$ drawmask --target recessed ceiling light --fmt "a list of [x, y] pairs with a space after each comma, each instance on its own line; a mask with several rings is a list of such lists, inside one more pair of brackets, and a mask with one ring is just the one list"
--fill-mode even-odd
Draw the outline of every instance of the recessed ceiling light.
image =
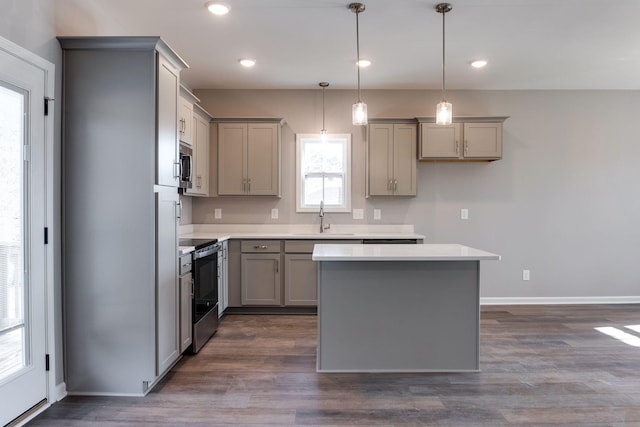
[[205, 4], [205, 6], [212, 14], [217, 15], [225, 15], [230, 11], [230, 7], [226, 4], [218, 2], [209, 2]]
[[355, 63], [361, 68], [365, 68], [370, 66], [371, 65], [371, 61], [366, 59], [361, 59]]
[[471, 61], [471, 66], [475, 68], [482, 68], [486, 66], [487, 65], [487, 61], [485, 60], [476, 60], [472, 62]]
[[239, 62], [242, 66], [249, 68], [254, 66], [256, 62], [255, 60], [251, 59], [240, 59]]

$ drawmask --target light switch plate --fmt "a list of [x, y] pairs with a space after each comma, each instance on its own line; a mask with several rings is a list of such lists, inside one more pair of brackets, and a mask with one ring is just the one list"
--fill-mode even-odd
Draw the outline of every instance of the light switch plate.
[[215, 208], [214, 211], [214, 218], [217, 219], [221, 219], [222, 217], [222, 212], [221, 208]]
[[374, 221], [375, 220], [380, 220], [381, 218], [381, 209], [374, 209], [373, 214]]
[[522, 280], [525, 281], [529, 281], [530, 279], [530, 270], [526, 270], [525, 268], [522, 273]]
[[460, 218], [463, 220], [467, 220], [469, 217], [469, 210], [465, 208], [462, 208], [460, 212]]
[[364, 214], [363, 209], [353, 209], [353, 219], [362, 219], [364, 218]]
[[279, 213], [277, 208], [272, 208], [271, 211], [271, 219], [278, 219]]

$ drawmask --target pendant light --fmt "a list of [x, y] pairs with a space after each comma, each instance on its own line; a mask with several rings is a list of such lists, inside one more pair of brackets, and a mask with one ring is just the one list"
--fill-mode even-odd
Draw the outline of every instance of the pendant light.
[[325, 127], [325, 89], [329, 86], [329, 82], [320, 82], [319, 85], [322, 89], [322, 129], [320, 133], [321, 135], [321, 140], [325, 143], [328, 137], [327, 134], [327, 131]]
[[356, 14], [356, 35], [357, 55], [358, 99], [352, 107], [352, 124], [355, 126], [362, 126], [367, 125], [368, 121], [367, 116], [367, 106], [361, 99], [360, 76], [360, 60], [359, 37], [359, 14], [365, 10], [365, 5], [361, 3], [352, 3], [347, 7]]
[[446, 101], [445, 92], [445, 14], [453, 9], [450, 3], [440, 3], [435, 6], [435, 11], [442, 14], [442, 101], [437, 105], [436, 116], [436, 124], [443, 125], [450, 125], [452, 122], [452, 104]]

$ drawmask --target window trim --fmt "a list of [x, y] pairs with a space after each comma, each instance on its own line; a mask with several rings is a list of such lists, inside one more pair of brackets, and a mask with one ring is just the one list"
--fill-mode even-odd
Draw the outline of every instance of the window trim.
[[[344, 206], [338, 207], [325, 205], [324, 212], [351, 213], [351, 134], [346, 134], [327, 134], [327, 139], [344, 139], [346, 147], [345, 152], [344, 192], [345, 202]], [[319, 205], [308, 206], [302, 207], [302, 184], [301, 157], [303, 140], [310, 139], [321, 140], [321, 134], [296, 134], [296, 150], [295, 154], [296, 160], [295, 176], [296, 196], [296, 212], [308, 212], [317, 213], [319, 210]]]

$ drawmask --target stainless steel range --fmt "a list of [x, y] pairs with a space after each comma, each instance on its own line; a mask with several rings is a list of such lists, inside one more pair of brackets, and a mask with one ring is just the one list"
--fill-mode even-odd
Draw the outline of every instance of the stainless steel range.
[[192, 350], [196, 354], [216, 331], [218, 326], [218, 253], [221, 249], [221, 244], [214, 239], [184, 239], [179, 242], [180, 246], [194, 246], [196, 250], [192, 253], [193, 295], [192, 311], [193, 315], [193, 337]]

